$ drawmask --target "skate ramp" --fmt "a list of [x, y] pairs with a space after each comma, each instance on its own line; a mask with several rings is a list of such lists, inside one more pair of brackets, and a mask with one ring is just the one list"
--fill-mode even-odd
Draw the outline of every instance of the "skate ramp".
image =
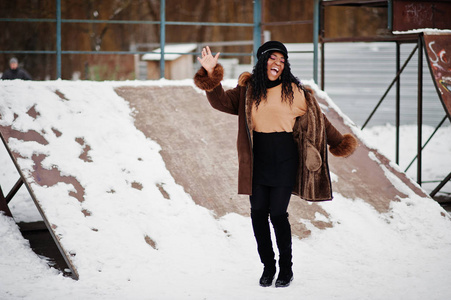
[[[74, 278], [79, 278], [79, 270], [101, 272], [106, 268], [114, 268], [115, 263], [124, 264], [131, 255], [142, 255], [143, 251], [157, 251], [160, 243], [171, 238], [156, 234], [156, 227], [170, 228], [172, 219], [185, 220], [187, 225], [197, 220], [190, 219], [191, 201], [186, 199], [189, 195], [197, 206], [205, 207], [218, 218], [230, 213], [248, 216], [250, 210], [248, 196], [237, 196], [237, 160], [236, 147], [237, 117], [219, 112], [211, 108], [204, 94], [190, 83], [132, 83], [128, 85], [119, 83], [64, 82], [1, 82], [0, 134], [12, 160], [55, 242], [70, 268]], [[403, 182], [411, 191], [423, 197], [427, 195], [383, 156], [360, 140], [360, 145], [353, 155], [342, 160], [329, 155], [334, 191], [348, 198], [366, 201], [381, 213], [388, 212], [392, 202], [407, 196], [397, 188], [396, 182]], [[293, 234], [301, 238], [311, 235], [310, 225], [322, 229], [333, 227], [332, 217], [323, 209], [322, 204], [308, 202], [293, 196], [289, 209]], [[343, 133], [354, 132], [358, 137], [362, 134], [334, 105], [327, 96], [318, 91], [317, 98], [331, 122]], [[97, 265], [89, 265], [89, 257], [99, 257]], [[108, 263], [108, 256], [119, 258]], [[175, 225], [174, 230], [184, 230]]]
[[248, 197], [237, 195], [237, 168], [236, 137], [238, 120], [235, 116], [222, 113], [211, 108], [203, 93], [190, 86], [174, 86], [170, 87], [146, 86], [139, 87], [120, 87], [115, 89], [118, 95], [124, 98], [135, 110], [135, 126], [148, 137], [157, 142], [162, 148], [160, 152], [169, 170], [179, 184], [183, 186], [187, 193], [191, 195], [195, 202], [215, 212], [219, 218], [229, 212], [234, 212], [245, 215], [250, 213]]
[[[237, 156], [236, 149], [237, 117], [219, 112], [211, 108], [204, 93], [197, 90], [190, 86], [164, 87], [151, 86], [153, 87], [118, 87], [115, 91], [136, 109], [135, 121], [136, 127], [148, 137], [158, 142], [162, 148], [161, 153], [169, 170], [176, 180], [192, 197], [196, 203], [213, 211], [219, 217], [232, 212], [249, 216], [250, 209], [248, 196], [237, 196]], [[388, 212], [391, 202], [408, 196], [397, 188], [389, 177], [394, 176], [423, 198], [429, 196], [402, 172], [392, 165], [389, 160], [377, 151], [366, 146], [363, 141], [359, 140], [360, 145], [354, 154], [347, 158], [336, 158], [329, 154], [330, 171], [334, 174], [333, 190], [347, 198], [362, 199], [370, 204], [381, 213]], [[308, 220], [316, 227], [321, 229], [333, 227], [328, 214], [317, 203], [307, 202], [293, 196], [289, 209], [293, 233], [301, 238], [309, 236], [311, 232], [301, 220]], [[325, 94], [318, 91], [316, 96], [329, 120], [343, 133], [352, 132], [359, 136], [360, 132], [335, 106]]]

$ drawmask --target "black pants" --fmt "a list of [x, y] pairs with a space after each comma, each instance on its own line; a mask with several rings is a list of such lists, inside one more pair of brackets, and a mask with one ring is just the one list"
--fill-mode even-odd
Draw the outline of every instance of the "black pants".
[[279, 250], [279, 265], [281, 269], [287, 270], [291, 270], [292, 262], [292, 250], [291, 227], [288, 218], [287, 208], [291, 197], [291, 187], [273, 187], [255, 184], [253, 186], [253, 193], [250, 197], [251, 207], [251, 218], [258, 251], [261, 261], [267, 269], [275, 269], [275, 255], [273, 249], [268, 218], [269, 216], [273, 225], [276, 238], [277, 246]]
[[260, 258], [266, 269], [275, 270], [275, 256], [272, 244], [268, 217], [270, 216], [276, 237], [277, 246], [279, 250], [279, 265], [281, 269], [287, 270], [291, 270], [292, 263], [291, 236], [291, 227], [288, 218], [287, 209], [291, 198], [292, 186], [295, 182], [298, 163], [298, 152], [291, 132], [258, 133], [254, 131], [254, 139], [253, 150], [254, 158], [252, 195], [250, 195], [252, 224]]
[[252, 195], [250, 196], [251, 208], [254, 211], [261, 211], [271, 215], [271, 217], [276, 217], [281, 215], [286, 214], [289, 203], [291, 197], [292, 187], [276, 187], [268, 186], [257, 184], [253, 184]]

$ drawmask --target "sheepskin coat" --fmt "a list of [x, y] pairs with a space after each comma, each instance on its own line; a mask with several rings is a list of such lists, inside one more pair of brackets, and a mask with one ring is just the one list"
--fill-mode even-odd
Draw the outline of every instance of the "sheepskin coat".
[[[317, 102], [310, 91], [305, 89], [305, 96], [307, 104], [307, 111], [302, 117], [298, 117], [293, 128], [293, 137], [298, 147], [299, 161], [296, 183], [293, 189], [293, 193], [308, 201], [332, 200], [332, 189], [327, 158], [327, 143], [331, 153], [337, 156], [348, 156], [353, 152], [357, 145], [355, 137], [349, 134], [342, 135], [327, 119], [321, 111]], [[252, 195], [253, 152], [252, 147], [253, 142], [251, 117], [252, 105], [250, 80], [252, 75], [247, 72], [240, 74], [237, 87], [225, 91], [221, 84], [223, 77], [223, 68], [219, 63], [210, 76], [205, 69], [201, 67], [194, 77], [195, 84], [201, 89], [206, 91], [207, 98], [212, 107], [220, 111], [231, 114], [238, 115], [238, 128], [237, 145], [239, 165], [238, 176], [238, 194]]]

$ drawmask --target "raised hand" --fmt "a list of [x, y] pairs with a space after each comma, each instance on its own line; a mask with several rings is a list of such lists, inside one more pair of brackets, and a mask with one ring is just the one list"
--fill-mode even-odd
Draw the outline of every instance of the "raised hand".
[[214, 57], [212, 54], [210, 49], [207, 45], [206, 47], [202, 49], [202, 58], [198, 57], [197, 58], [200, 63], [205, 70], [210, 74], [212, 73], [217, 63], [220, 53], [219, 51]]

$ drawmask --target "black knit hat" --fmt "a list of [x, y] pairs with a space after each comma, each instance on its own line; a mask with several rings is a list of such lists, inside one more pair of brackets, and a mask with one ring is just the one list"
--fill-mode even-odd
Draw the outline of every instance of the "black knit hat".
[[259, 59], [261, 55], [269, 51], [273, 52], [276, 51], [282, 53], [287, 60], [288, 56], [288, 52], [284, 44], [278, 41], [268, 41], [259, 47], [257, 51], [257, 59]]

